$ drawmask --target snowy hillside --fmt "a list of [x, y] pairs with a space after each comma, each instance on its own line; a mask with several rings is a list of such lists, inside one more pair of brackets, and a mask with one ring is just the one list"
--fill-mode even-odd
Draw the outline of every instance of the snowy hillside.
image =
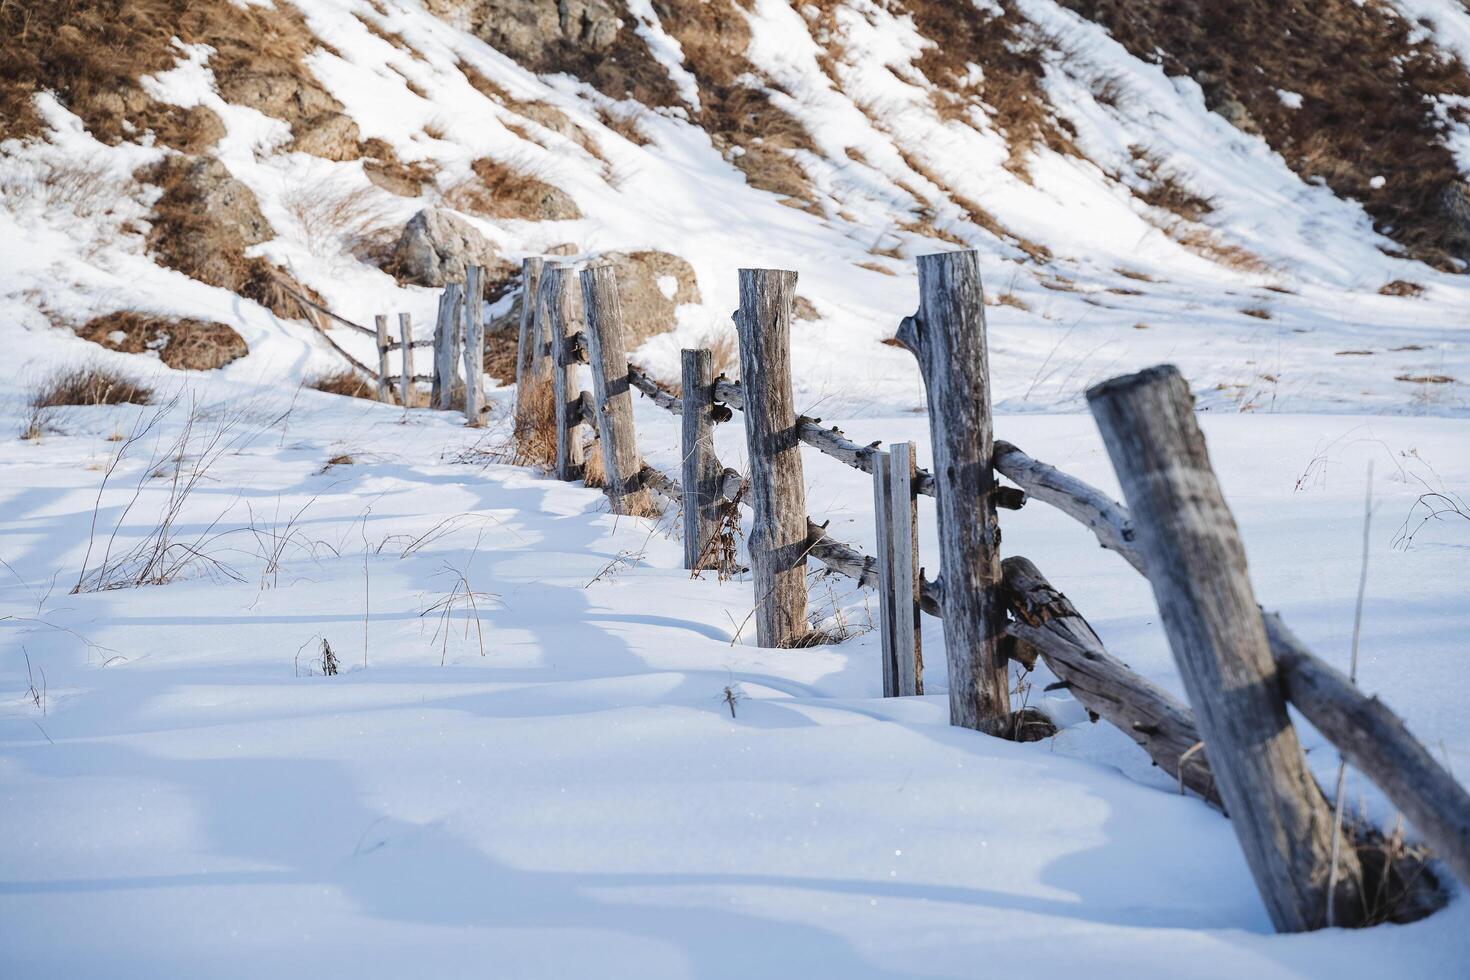
[[[523, 257], [617, 258], [629, 272], [635, 362], [672, 381], [686, 346], [731, 351], [738, 267], [799, 271], [792, 360], [798, 410], [841, 425], [857, 442], [912, 440], [931, 463], [924, 389], [912, 355], [886, 342], [917, 305], [915, 255], [975, 248], [984, 277], [998, 435], [1118, 496], [1118, 485], [1082, 396], [1089, 383], [1165, 361], [1189, 378], [1261, 600], [1336, 667], [1350, 656], [1367, 480], [1374, 498], [1359, 676], [1462, 781], [1470, 770], [1463, 662], [1470, 546], [1470, 196], [1470, 12], [1452, 0], [1328, 0], [1311, 7], [1070, 0], [81, 0], [0, 9], [0, 611], [0, 976], [969, 977], [1024, 973], [1145, 977], [1453, 977], [1470, 971], [1470, 905], [1447, 871], [1448, 907], [1413, 924], [1276, 936], [1227, 819], [1162, 776], [1128, 737], [1089, 716], [1044, 667], [1015, 679], [1014, 701], [1042, 707], [1060, 730], [1038, 744], [1015, 744], [949, 726], [943, 629], [924, 618], [925, 696], [883, 699], [873, 594], [812, 567], [812, 615], [838, 643], [789, 652], [755, 646], [750, 582], [684, 572], [678, 516], [615, 518], [601, 492], [507, 463], [513, 390], [491, 384], [487, 429], [466, 428], [462, 415], [342, 397], [343, 354], [374, 363], [372, 339], [308, 317], [295, 291], [360, 324], [403, 311], [428, 338], [445, 278], [409, 246], [414, 222], [442, 222], [491, 276], [489, 373], [502, 382]], [[1184, 697], [1149, 584], [1069, 519], [1035, 502], [1005, 517], [1004, 553], [1033, 557], [1135, 671]], [[874, 550], [871, 478], [806, 450], [807, 505], [837, 539]], [[676, 421], [638, 400], [639, 451], [665, 473], [680, 466]], [[82, 367], [137, 386], [93, 405], [37, 398]], [[1350, 810], [1391, 828], [1395, 807], [1349, 769]], [[1338, 753], [1302, 722], [1312, 772], [1330, 786]], [[721, 460], [746, 469], [740, 423], [716, 430]], [[920, 499], [921, 559], [938, 568], [932, 499]]]

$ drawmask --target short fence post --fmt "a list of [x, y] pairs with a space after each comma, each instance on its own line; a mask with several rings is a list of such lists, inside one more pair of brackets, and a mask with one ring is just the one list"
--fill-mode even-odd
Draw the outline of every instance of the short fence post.
[[[1279, 932], [1305, 931], [1325, 926], [1334, 827], [1332, 812], [1311, 773], [1289, 717], [1264, 625], [1250, 584], [1243, 545], [1210, 463], [1188, 386], [1175, 367], [1163, 366], [1103, 382], [1086, 393], [1134, 520], [1136, 540], [1227, 812], [1271, 917]], [[1351, 925], [1362, 918], [1361, 867], [1352, 846], [1341, 847], [1335, 907], [1347, 913], [1335, 925]]]
[[898, 443], [886, 451], [873, 454], [873, 475], [876, 523], [878, 586], [883, 664], [883, 689], [885, 697], [922, 695], [922, 660], [919, 621], [919, 582], [914, 443]]
[[805, 569], [808, 547], [808, 525], [803, 472], [790, 372], [790, 327], [797, 273], [783, 270], [741, 269], [739, 273], [740, 304], [735, 316], [738, 335], [753, 516], [749, 544], [756, 600], [757, 644], [762, 647], [792, 647], [808, 632]]
[[378, 361], [377, 396], [379, 401], [385, 403], [391, 403], [392, 399], [388, 356], [390, 342], [386, 315], [376, 315], [375, 320]]
[[572, 270], [565, 266], [555, 266], [543, 271], [543, 282], [548, 292], [546, 332], [549, 336], [552, 351], [556, 438], [555, 475], [561, 480], [570, 481], [582, 479], [585, 471], [581, 437], [580, 389], [574, 390], [578, 360], [571, 348], [571, 341], [577, 332], [578, 323], [573, 301], [574, 297], [570, 282]]
[[721, 522], [720, 485], [722, 474], [715, 457], [713, 444], [714, 400], [712, 353], [707, 349], [681, 351], [682, 412], [681, 475], [685, 569], [697, 570], [712, 561], [711, 548]]
[[611, 266], [594, 266], [583, 270], [580, 275], [587, 329], [588, 352], [593, 384], [593, 399], [605, 472], [606, 488], [614, 513], [642, 515], [651, 512], [652, 503], [640, 477], [641, 461], [637, 450], [621, 306], [614, 270]]
[[446, 285], [441, 295], [434, 335], [434, 364], [431, 403], [435, 409], [446, 410], [452, 409], [456, 372], [459, 307], [462, 294], [462, 284], [452, 283]]
[[414, 372], [413, 343], [410, 313], [399, 313], [399, 322], [401, 346], [401, 379], [400, 402], [405, 409], [411, 408]]
[[540, 285], [544, 267], [544, 259], [540, 257], [527, 257], [522, 261], [522, 283], [515, 381], [517, 386], [517, 418], [524, 414], [521, 405], [521, 394], [525, 391], [536, 334], [536, 317], [540, 295]]
[[470, 265], [467, 270], [464, 304], [464, 345], [462, 353], [464, 369], [464, 407], [467, 425], [477, 427], [483, 425], [483, 359], [484, 337], [483, 306], [483, 269], [477, 265]]
[[1005, 737], [1011, 733], [1007, 660], [1000, 644], [1005, 625], [993, 462], [993, 440], [986, 332], [981, 281], [976, 251], [959, 251], [918, 257], [920, 300], [917, 312], [903, 321], [897, 339], [916, 355], [925, 384], [932, 443], [941, 564], [943, 625], [948, 666], [951, 724]]

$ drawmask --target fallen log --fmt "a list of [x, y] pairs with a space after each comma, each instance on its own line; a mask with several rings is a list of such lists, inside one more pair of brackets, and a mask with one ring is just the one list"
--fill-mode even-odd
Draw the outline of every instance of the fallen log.
[[1053, 588], [1033, 563], [1022, 557], [1009, 557], [1002, 562], [1002, 584], [1013, 619], [1006, 634], [1034, 650], [1095, 721], [1099, 716], [1127, 734], [1183, 789], [1188, 788], [1218, 808], [1223, 805], [1205, 754], [1193, 714], [1189, 707], [1131, 670], [1127, 665], [1106, 651], [1096, 633], [1065, 596]]

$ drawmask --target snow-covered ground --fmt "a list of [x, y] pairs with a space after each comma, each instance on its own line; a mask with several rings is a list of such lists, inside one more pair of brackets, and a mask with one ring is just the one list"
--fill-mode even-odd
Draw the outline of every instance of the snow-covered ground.
[[[1365, 976], [1446, 977], [1470, 963], [1465, 901], [1413, 926], [1275, 937], [1224, 817], [1169, 788], [1126, 737], [1088, 721], [1066, 694], [1042, 696], [1044, 669], [1031, 678], [1031, 695], [1066, 727], [1051, 741], [1018, 746], [947, 726], [941, 630], [925, 629], [927, 697], [884, 701], [874, 634], [803, 652], [753, 647], [750, 583], [689, 579], [669, 523], [612, 518], [598, 493], [464, 455], [497, 442], [444, 415], [199, 379], [114, 472], [93, 518], [102, 466], [151, 406], [71, 410], [40, 443], [0, 442], [0, 534], [8, 567], [0, 596], [7, 653], [0, 665], [0, 960], [9, 976], [97, 976], [970, 976], [1067, 969], [1122, 976]], [[1346, 662], [1366, 467], [1373, 460], [1377, 501], [1360, 676], [1461, 772], [1470, 770], [1459, 640], [1470, 628], [1463, 583], [1470, 528], [1432, 524], [1406, 550], [1393, 542], [1424, 481], [1462, 487], [1470, 475], [1461, 420], [1205, 415], [1213, 455], [1247, 540], [1257, 592], [1331, 662]], [[1136, 669], [1180, 692], [1143, 580], [1068, 520], [1036, 504], [1006, 518], [1006, 550], [1032, 556]], [[137, 485], [144, 487], [110, 546], [114, 557], [148, 534], [172, 484], [166, 455], [189, 417], [196, 428], [183, 471], [217, 430], [227, 434], [177, 521], [178, 539], [223, 565], [165, 585], [68, 595], [86, 562], [94, 569]], [[1107, 461], [1085, 415], [1005, 416], [1001, 435], [1110, 489]], [[812, 512], [833, 517], [836, 535], [870, 547], [869, 489], [863, 476], [815, 455], [806, 460]], [[869, 603], [842, 580], [814, 583], [812, 604], [865, 628]], [[645, 404], [638, 419], [645, 452], [658, 464], [674, 460], [674, 427]], [[853, 434], [924, 442], [922, 418], [855, 419]], [[1308, 731], [1313, 767], [1330, 775], [1336, 756]], [[1349, 785], [1379, 819], [1390, 815], [1369, 785]], [[721, 429], [722, 455], [740, 461], [737, 424]], [[322, 638], [340, 659], [340, 674], [321, 675]], [[272, 571], [270, 532], [290, 540]]]
[[[947, 726], [942, 630], [925, 621], [926, 697], [882, 700], [871, 600], [842, 579], [814, 579], [812, 607], [858, 634], [843, 644], [789, 652], [754, 648], [750, 583], [688, 578], [673, 523], [612, 518], [600, 494], [488, 460], [505, 439], [506, 392], [495, 393], [490, 431], [466, 430], [455, 413], [408, 412], [298, 388], [341, 362], [307, 326], [155, 264], [141, 234], [154, 194], [129, 178], [162, 149], [97, 143], [56, 100], [40, 95], [51, 138], [0, 151], [0, 976], [961, 977], [1060, 972], [1105, 976], [1446, 977], [1470, 973], [1470, 913], [1458, 888], [1448, 909], [1412, 926], [1274, 937], [1226, 819], [1170, 787], [1126, 736], [1095, 724], [1038, 669], [1026, 695], [1064, 726], [1053, 740], [1018, 746]], [[1470, 520], [1419, 521], [1423, 493], [1470, 495], [1470, 284], [1384, 253], [1361, 207], [1299, 180], [1266, 145], [1206, 111], [1197, 86], [1131, 59], [1102, 31], [1048, 0], [1018, 6], [1068, 52], [1048, 68], [1048, 95], [1075, 128], [1084, 158], [1037, 149], [1026, 181], [1002, 167], [1008, 145], [985, 111], [941, 120], [911, 63], [923, 44], [908, 20], [861, 0], [835, 10], [843, 45], [826, 64], [790, 3], [752, 2], [750, 60], [810, 131], [817, 150], [801, 155], [821, 216], [756, 191], [680, 111], [639, 112], [649, 145], [632, 144], [598, 120], [608, 100], [567, 76], [537, 77], [412, 0], [296, 0], [323, 47], [310, 66], [368, 137], [441, 171], [420, 199], [380, 192], [361, 168], [288, 151], [287, 125], [219, 98], [205, 49], [188, 49], [148, 89], [166, 102], [212, 107], [228, 131], [213, 152], [256, 196], [279, 237], [257, 248], [355, 320], [403, 310], [427, 333], [438, 293], [398, 284], [307, 226], [313, 208], [367, 194], [379, 219], [400, 224], [464, 176], [477, 157], [519, 161], [575, 198], [584, 218], [553, 223], [466, 218], [512, 260], [570, 242], [582, 250], [662, 248], [690, 261], [702, 296], [634, 358], [673, 378], [680, 349], [728, 337], [739, 266], [791, 267], [820, 319], [794, 326], [797, 407], [866, 440], [929, 442], [920, 379], [908, 353], [880, 344], [917, 305], [912, 256], [968, 244], [982, 253], [1000, 437], [1115, 493], [1116, 483], [1081, 400], [1086, 384], [1155, 362], [1177, 362], [1195, 387], [1216, 467], [1244, 534], [1259, 598], [1331, 663], [1347, 663], [1369, 462], [1375, 502], [1360, 678], [1463, 778], [1470, 773], [1463, 652], [1470, 629]], [[1183, 693], [1144, 581], [1070, 520], [1037, 503], [1004, 516], [1006, 553], [1031, 556], [1130, 665], [1175, 693]], [[220, 321], [240, 331], [251, 353], [220, 371], [190, 376], [81, 342], [64, 324], [129, 308]], [[1262, 264], [1221, 265], [1183, 247], [1122, 184], [1138, 145], [1214, 203], [1209, 232]], [[15, 440], [32, 383], [56, 368], [92, 361], [141, 377], [158, 389], [154, 406], [60, 409], [41, 440]], [[174, 482], [205, 455], [209, 463], [175, 519], [174, 555], [201, 554], [170, 584], [71, 593], [152, 533]], [[871, 491], [866, 477], [813, 454], [805, 460], [810, 509], [838, 538], [871, 548]], [[603, 157], [473, 89], [460, 61], [519, 99], [556, 106]], [[677, 468], [673, 420], [641, 404], [640, 449], [655, 466]], [[1447, 0], [1395, 0], [1459, 48], [1470, 18]], [[1055, 257], [1038, 263], [965, 216], [958, 195]], [[666, 65], [681, 56], [648, 2], [630, 7]], [[1394, 814], [1374, 788], [1354, 777], [1348, 794], [1381, 823]], [[1311, 765], [1329, 783], [1337, 755], [1307, 727]], [[743, 466], [739, 422], [718, 432], [723, 461]], [[1105, 107], [1090, 93], [1096, 78], [1111, 78], [1127, 96]], [[932, 511], [923, 511], [925, 564], [935, 570]], [[1393, 279], [1423, 286], [1417, 298], [1378, 294]], [[335, 340], [366, 358], [372, 342], [338, 331]], [[111, 459], [143, 427], [100, 493]], [[322, 675], [324, 639], [341, 671]], [[392, 29], [416, 55], [369, 30]]]

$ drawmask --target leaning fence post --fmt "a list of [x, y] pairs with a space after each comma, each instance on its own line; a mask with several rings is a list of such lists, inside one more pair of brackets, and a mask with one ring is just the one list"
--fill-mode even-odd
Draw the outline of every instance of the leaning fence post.
[[405, 409], [412, 407], [411, 399], [414, 374], [412, 330], [410, 313], [402, 312], [399, 317], [401, 348], [401, 381], [400, 402]]
[[378, 401], [390, 404], [392, 400], [388, 358], [390, 343], [386, 315], [376, 315], [375, 320], [378, 361], [377, 395]]
[[921, 256], [917, 259], [920, 296], [918, 311], [904, 320], [896, 338], [916, 356], [925, 383], [932, 443], [941, 565], [943, 622], [948, 670], [951, 723], [1002, 737], [1009, 733], [1010, 717], [1006, 659], [1000, 643], [1005, 628], [993, 462], [993, 440], [986, 331], [981, 281], [976, 251], [962, 251]]
[[593, 384], [593, 399], [605, 472], [606, 488], [614, 513], [642, 515], [652, 510], [652, 503], [640, 477], [641, 461], [637, 450], [621, 306], [614, 268], [604, 265], [585, 268], [580, 275], [587, 329], [588, 352]]
[[540, 257], [526, 257], [522, 263], [522, 283], [515, 381], [517, 385], [517, 419], [524, 414], [521, 407], [522, 393], [527, 390], [525, 383], [529, 373], [530, 360], [535, 339], [535, 327], [540, 289], [540, 283], [544, 267], [544, 259]]
[[483, 269], [477, 265], [470, 265], [467, 270], [464, 304], [464, 343], [463, 352], [465, 397], [464, 406], [467, 424], [476, 427], [483, 425], [483, 359], [484, 337], [483, 306]]
[[763, 647], [792, 647], [807, 632], [807, 591], [805, 569], [808, 546], [808, 522], [789, 359], [790, 327], [797, 273], [783, 270], [739, 269], [739, 306], [735, 316], [739, 346], [753, 518], [748, 540], [756, 599], [757, 644]]
[[914, 443], [895, 443], [888, 452], [873, 453], [873, 476], [876, 524], [878, 587], [883, 664], [884, 697], [922, 695], [922, 668], [919, 620], [919, 584]]
[[714, 388], [711, 350], [707, 349], [684, 349], [681, 353], [682, 404], [681, 409], [681, 474], [685, 569], [698, 570], [710, 562], [712, 545], [721, 523], [720, 494], [721, 471], [715, 458], [713, 442], [714, 413]]
[[[1086, 393], [1134, 520], [1136, 541], [1225, 806], [1273, 922], [1281, 933], [1324, 927], [1332, 851], [1333, 815], [1310, 771], [1286, 706], [1264, 625], [1249, 580], [1243, 545], [1210, 463], [1187, 383], [1174, 366], [1162, 366], [1103, 382]], [[1362, 918], [1361, 867], [1351, 846], [1341, 848], [1336, 906], [1347, 914], [1334, 925], [1350, 925]]]
[[455, 282], [445, 286], [441, 295], [434, 335], [434, 365], [431, 401], [434, 408], [444, 410], [452, 409], [457, 357], [456, 343], [458, 335], [459, 307], [463, 287]]
[[[550, 338], [553, 373], [554, 422], [556, 431], [555, 474], [559, 480], [572, 481], [582, 479], [584, 474], [583, 448], [580, 431], [581, 422], [580, 389], [574, 389], [579, 361], [571, 346], [579, 324], [573, 302], [574, 296], [570, 283], [571, 267], [557, 265], [544, 271], [542, 281], [548, 292], [546, 332]], [[518, 399], [524, 389], [518, 389]]]

